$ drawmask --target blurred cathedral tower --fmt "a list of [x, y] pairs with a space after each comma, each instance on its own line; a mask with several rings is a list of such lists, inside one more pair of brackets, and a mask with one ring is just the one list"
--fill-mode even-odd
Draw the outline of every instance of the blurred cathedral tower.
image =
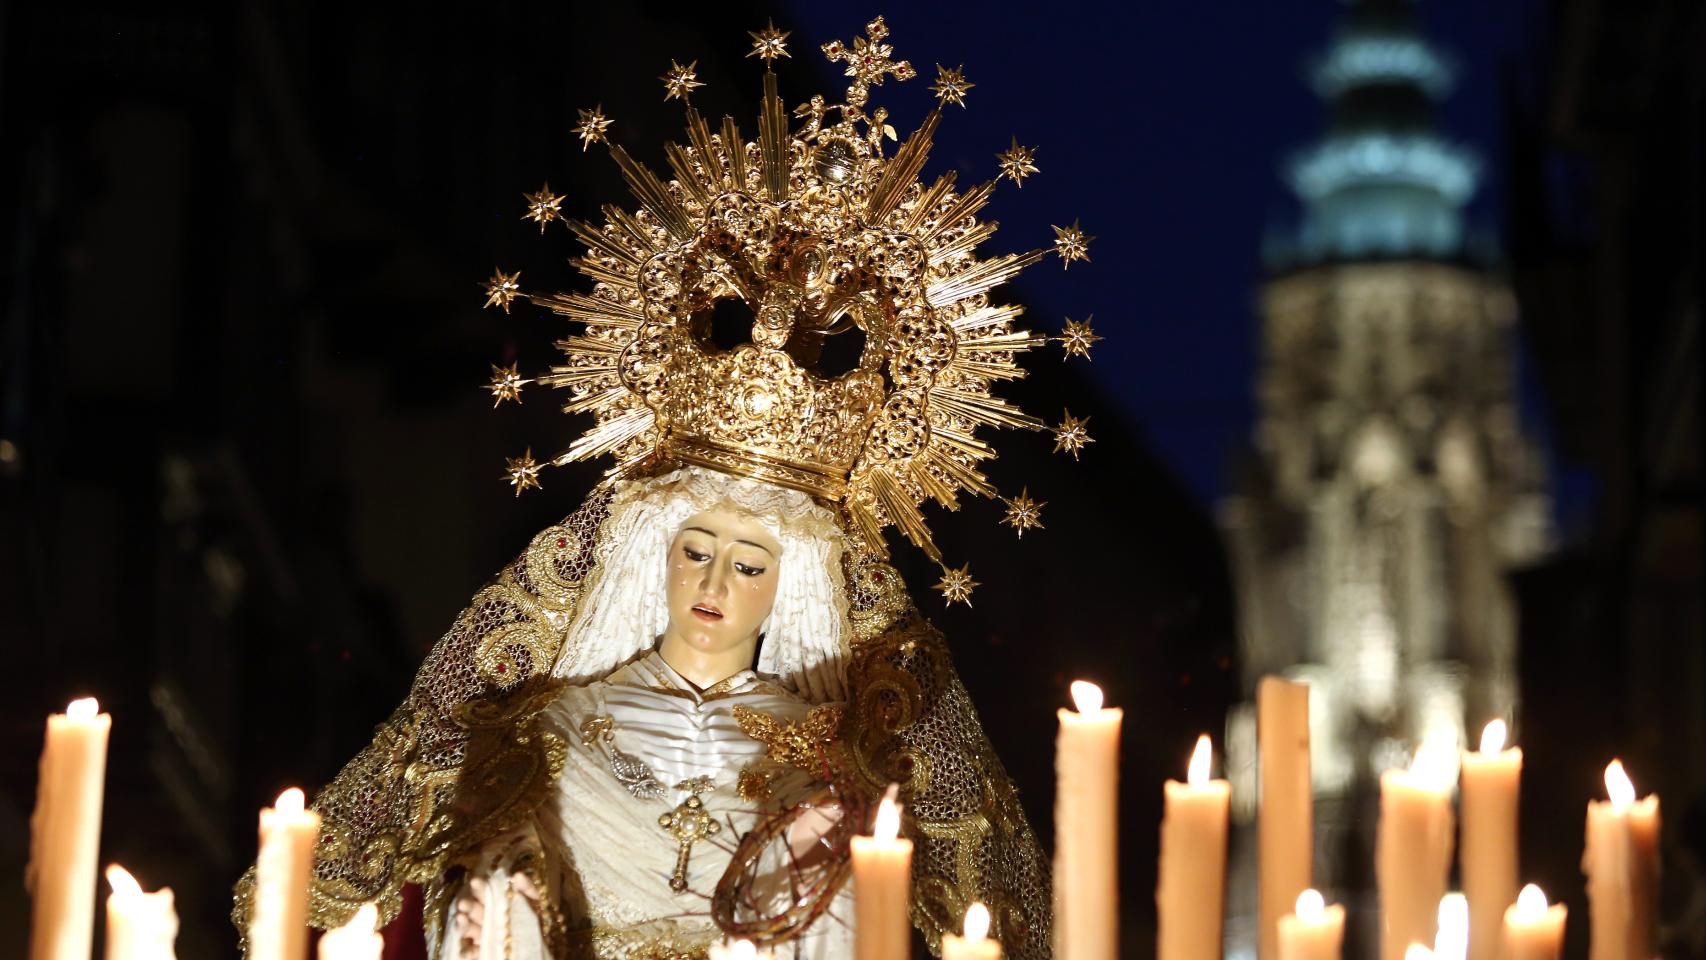
[[[1491, 717], [1515, 718], [1516, 612], [1505, 574], [1544, 551], [1550, 540], [1550, 506], [1539, 456], [1520, 428], [1515, 373], [1514, 298], [1491, 265], [1491, 246], [1465, 229], [1465, 208], [1477, 187], [1477, 158], [1436, 131], [1432, 104], [1450, 92], [1452, 63], [1420, 35], [1409, 0], [1349, 2], [1331, 46], [1312, 66], [1311, 83], [1329, 107], [1328, 132], [1287, 164], [1286, 178], [1302, 204], [1302, 222], [1266, 241], [1254, 457], [1221, 514], [1238, 588], [1243, 691], [1250, 700], [1260, 677], [1274, 673], [1309, 681], [1316, 822], [1315, 886], [1349, 905], [1358, 926], [1374, 921], [1372, 861], [1378, 772], [1407, 763], [1413, 747], [1431, 735], [1459, 741]], [[1254, 703], [1246, 703], [1228, 718], [1228, 767], [1242, 824], [1229, 895], [1228, 956], [1254, 956]], [[1347, 956], [1373, 953], [1365, 929], [1348, 931]]]

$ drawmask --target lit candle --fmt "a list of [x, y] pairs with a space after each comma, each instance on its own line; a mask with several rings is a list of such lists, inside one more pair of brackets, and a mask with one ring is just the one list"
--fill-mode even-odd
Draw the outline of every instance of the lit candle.
[[879, 804], [871, 836], [855, 836], [850, 839], [855, 899], [855, 955], [858, 960], [891, 960], [908, 956], [910, 934], [909, 891], [912, 842], [898, 836], [901, 819], [901, 806], [897, 801], [898, 785], [891, 784]]
[[1325, 905], [1323, 897], [1315, 889], [1307, 889], [1297, 897], [1294, 912], [1281, 917], [1277, 926], [1278, 960], [1338, 960], [1341, 956], [1345, 916], [1343, 905]]
[[1379, 824], [1377, 829], [1376, 872], [1381, 911], [1381, 960], [1403, 960], [1408, 944], [1433, 942], [1437, 926], [1437, 906], [1445, 894], [1453, 848], [1453, 816], [1450, 800], [1456, 750], [1451, 744], [1431, 739], [1418, 749], [1409, 770], [1388, 770], [1381, 775]]
[[1433, 953], [1437, 960], [1466, 960], [1470, 939], [1470, 908], [1466, 897], [1460, 893], [1449, 893], [1440, 900], [1437, 912], [1437, 931], [1434, 942]]
[[1056, 848], [1054, 864], [1055, 954], [1059, 960], [1113, 960], [1118, 954], [1118, 842], [1117, 819], [1119, 741], [1123, 712], [1117, 708], [1104, 708], [1102, 690], [1091, 682], [1075, 681], [1070, 687], [1076, 710], [1060, 709], [1057, 742]]
[[1169, 780], [1164, 783], [1164, 816], [1161, 827], [1157, 893], [1159, 960], [1218, 960], [1221, 956], [1225, 862], [1230, 786], [1226, 779], [1209, 780], [1212, 751], [1209, 736], [1201, 735], [1188, 765], [1186, 783]]
[[1278, 920], [1294, 905], [1297, 897], [1312, 884], [1313, 850], [1308, 685], [1271, 676], [1262, 678], [1257, 689], [1259, 787], [1258, 828], [1259, 910], [1258, 955], [1264, 960], [1276, 957]]
[[303, 960], [307, 950], [307, 909], [314, 849], [321, 817], [305, 808], [305, 796], [299, 788], [289, 788], [279, 795], [274, 807], [260, 811], [260, 850], [256, 864], [256, 878], [249, 931], [249, 960]]
[[1637, 800], [1635, 788], [1618, 760], [1613, 760], [1605, 772], [1608, 801], [1589, 801], [1582, 868], [1586, 876], [1590, 913], [1590, 960], [1646, 960], [1653, 955], [1654, 904], [1659, 882], [1659, 802], [1656, 794]]
[[32, 820], [32, 849], [25, 882], [33, 897], [30, 960], [87, 960], [91, 955], [106, 755], [112, 717], [101, 712], [94, 697], [72, 701], [64, 714], [49, 715], [40, 763], [36, 806]]
[[1503, 921], [1503, 949], [1502, 960], [1557, 960], [1561, 955], [1567, 908], [1562, 904], [1549, 906], [1544, 892], [1537, 886], [1531, 884], [1524, 887], [1513, 905], [1506, 909]]
[[378, 930], [378, 912], [375, 903], [366, 903], [361, 906], [346, 924], [323, 934], [320, 939], [317, 954], [318, 960], [381, 960], [384, 944], [383, 936]]
[[1003, 954], [999, 943], [987, 938], [990, 921], [990, 915], [986, 906], [980, 902], [974, 902], [968, 908], [964, 918], [963, 935], [943, 934], [941, 960], [1001, 960]]
[[1505, 749], [1507, 726], [1500, 718], [1488, 723], [1482, 733], [1479, 752], [1463, 754], [1461, 772], [1461, 877], [1470, 912], [1469, 960], [1498, 960], [1500, 940], [1500, 920], [1516, 896], [1518, 871], [1517, 856], [1519, 789], [1523, 752], [1518, 748]]
[[105, 873], [111, 892], [106, 900], [107, 923], [105, 960], [175, 960], [174, 942], [178, 927], [172, 891], [167, 887], [153, 893], [144, 893], [134, 877], [117, 864], [107, 866]]

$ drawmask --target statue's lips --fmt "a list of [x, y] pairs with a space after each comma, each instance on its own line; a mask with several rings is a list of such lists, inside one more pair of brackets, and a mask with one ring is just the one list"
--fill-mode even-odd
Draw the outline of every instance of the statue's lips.
[[693, 606], [692, 611], [694, 616], [706, 622], [716, 622], [723, 619], [723, 614], [716, 607], [701, 604]]

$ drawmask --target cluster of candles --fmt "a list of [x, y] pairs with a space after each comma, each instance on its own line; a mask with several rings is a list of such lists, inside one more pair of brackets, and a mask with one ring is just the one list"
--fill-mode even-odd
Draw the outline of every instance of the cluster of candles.
[[[1375, 871], [1381, 908], [1379, 957], [1383, 960], [1556, 960], [1561, 952], [1566, 911], [1531, 883], [1518, 892], [1517, 827], [1522, 751], [1506, 747], [1507, 724], [1496, 719], [1484, 729], [1479, 751], [1457, 753], [1454, 744], [1424, 742], [1408, 769], [1388, 770], [1381, 776]], [[1343, 906], [1328, 906], [1311, 886], [1312, 856], [1307, 685], [1266, 677], [1258, 687], [1259, 807], [1259, 956], [1267, 960], [1336, 960], [1341, 952], [1345, 915]], [[1208, 779], [1209, 749], [1207, 736], [1200, 738], [1186, 783], [1166, 782], [1157, 904], [1159, 960], [1204, 960], [1221, 957], [1222, 903], [1229, 783]], [[1588, 802], [1583, 870], [1587, 878], [1591, 960], [1647, 960], [1651, 955], [1658, 882], [1658, 797], [1640, 799], [1618, 760], [1606, 767], [1607, 800]], [[1460, 789], [1462, 894], [1446, 892], [1458, 830], [1452, 797]], [[1085, 960], [1092, 955], [1067, 951], [1062, 960]]]
[[[1532, 884], [1517, 892], [1516, 828], [1522, 751], [1504, 746], [1505, 724], [1495, 720], [1484, 732], [1480, 750], [1454, 757], [1451, 747], [1425, 742], [1409, 768], [1382, 774], [1376, 873], [1382, 905], [1380, 960], [1558, 960], [1566, 914]], [[1101, 689], [1082, 680], [1071, 685], [1075, 708], [1058, 711], [1054, 955], [1062, 960], [1114, 960], [1118, 955], [1118, 766], [1122, 710], [1104, 707]], [[1310, 888], [1312, 858], [1307, 686], [1267, 677], [1258, 688], [1260, 955], [1265, 960], [1337, 960], [1341, 951], [1346, 911]], [[96, 865], [110, 717], [87, 698], [48, 718], [33, 832], [31, 960], [85, 960], [91, 953]], [[1211, 745], [1205, 734], [1192, 754], [1185, 783], [1166, 781], [1157, 892], [1159, 960], [1220, 960], [1230, 784], [1210, 777]], [[1588, 803], [1583, 863], [1590, 903], [1590, 960], [1648, 960], [1658, 884], [1658, 797], [1639, 798], [1618, 761], [1605, 771], [1609, 800]], [[253, 960], [301, 960], [307, 954], [309, 889], [320, 820], [293, 787], [262, 812], [249, 945]], [[909, 956], [911, 841], [901, 836], [902, 810], [892, 785], [878, 807], [871, 835], [852, 838], [857, 960], [895, 960]], [[173, 960], [177, 921], [170, 889], [148, 893], [116, 863], [107, 869], [107, 960]], [[344, 926], [320, 937], [318, 960], [379, 960], [383, 946], [375, 905], [367, 904]], [[972, 902], [965, 913], [963, 934], [942, 937], [943, 960], [1002, 960], [986, 906]], [[1452, 800], [1460, 763], [1463, 894], [1446, 891], [1456, 831]], [[770, 956], [745, 940], [711, 948], [711, 960], [767, 960]]]

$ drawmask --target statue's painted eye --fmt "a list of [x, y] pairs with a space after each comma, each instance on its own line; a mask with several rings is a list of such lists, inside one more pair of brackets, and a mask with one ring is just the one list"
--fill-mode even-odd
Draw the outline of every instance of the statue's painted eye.
[[756, 567], [737, 562], [734, 565], [738, 572], [750, 577], [758, 576], [764, 573], [766, 568], [760, 567]]
[[685, 556], [690, 560], [694, 562], [704, 562], [710, 559], [709, 555], [700, 552], [691, 547], [684, 547], [683, 550]]

